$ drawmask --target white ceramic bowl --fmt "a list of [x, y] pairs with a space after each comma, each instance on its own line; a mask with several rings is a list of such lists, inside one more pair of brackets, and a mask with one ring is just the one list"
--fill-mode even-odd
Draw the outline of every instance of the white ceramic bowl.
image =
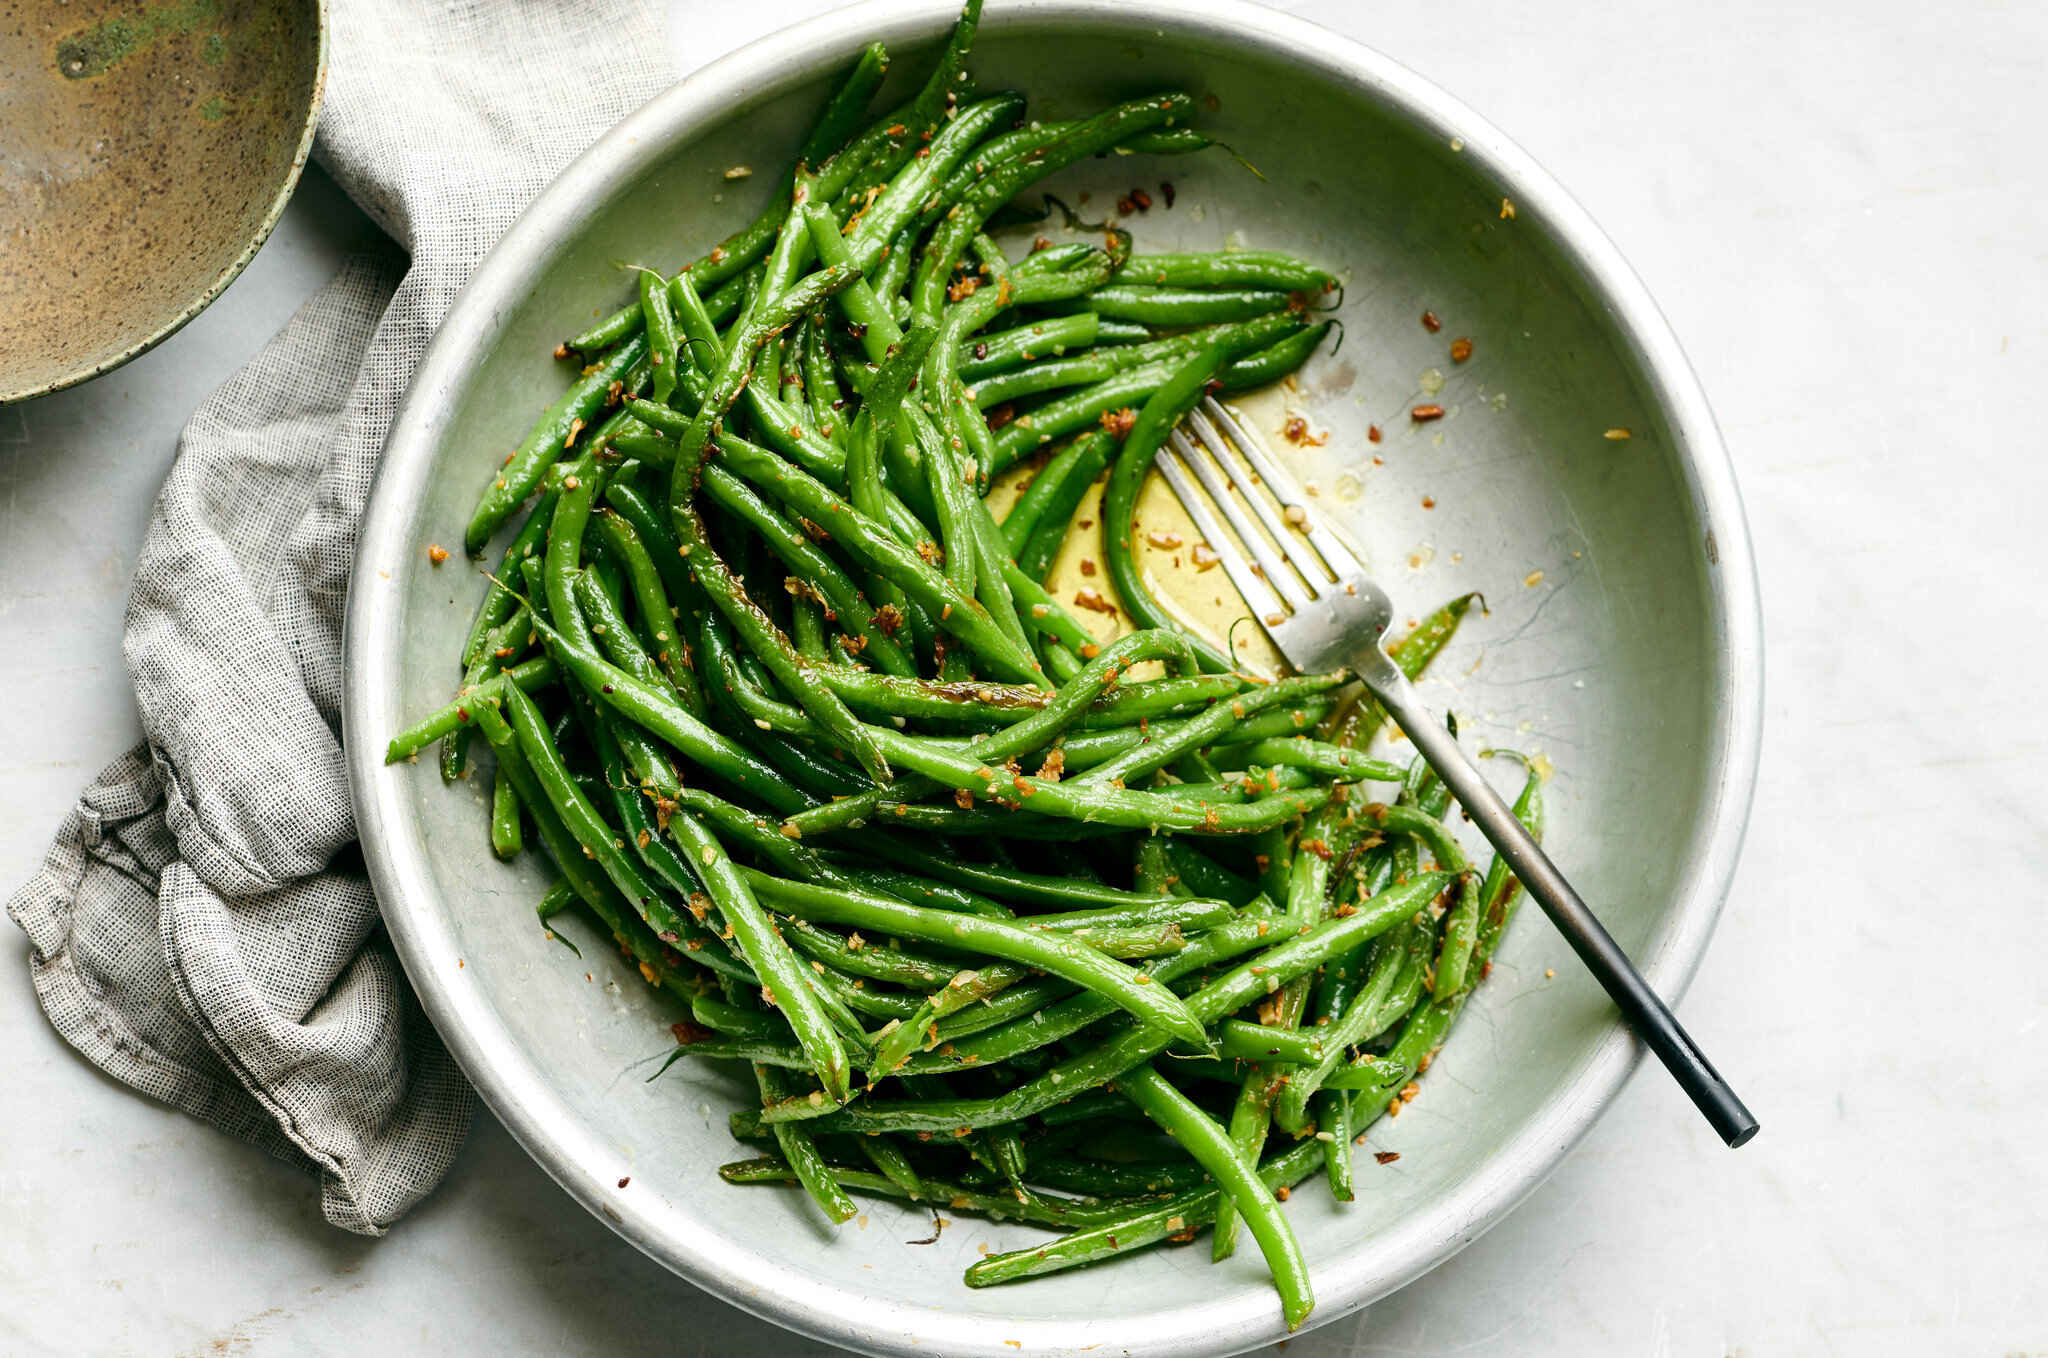
[[[1493, 607], [1470, 621], [1429, 690], [1483, 740], [1539, 749], [1553, 761], [1551, 850], [1662, 992], [1676, 998], [1694, 971], [1730, 879], [1749, 804], [1761, 718], [1760, 630], [1751, 556], [1727, 456], [1686, 360], [1639, 283], [1578, 205], [1499, 132], [1395, 63], [1334, 33], [1234, 0], [1127, 5], [1108, 0], [992, 0], [973, 63], [985, 86], [1029, 91], [1035, 117], [1073, 116], [1149, 88], [1188, 87], [1206, 100], [1205, 123], [1264, 173], [1256, 180], [1227, 155], [1095, 161], [1059, 181], [1102, 204], [1135, 183], [1176, 182], [1176, 203], [1133, 220], [1142, 248], [1220, 247], [1235, 239], [1296, 250], [1344, 272], [1347, 345], [1312, 362], [1289, 400], [1328, 429], [1322, 503], [1371, 549], [1372, 564], [1410, 614], [1476, 587]], [[830, 79], [865, 41], [887, 41], [905, 80], [953, 16], [953, 0], [889, 0], [834, 13], [752, 45], [679, 84], [613, 130], [544, 192], [487, 259], [432, 344], [394, 426], [366, 523], [349, 607], [346, 722], [359, 827], [388, 925], [429, 1015], [497, 1115], [572, 1196], [682, 1276], [744, 1308], [824, 1339], [871, 1352], [976, 1355], [1223, 1353], [1284, 1337], [1278, 1306], [1256, 1249], [1212, 1267], [1205, 1244], [982, 1293], [959, 1282], [980, 1247], [1013, 1248], [1038, 1232], [963, 1218], [927, 1247], [928, 1214], [876, 1202], [862, 1227], [828, 1232], [799, 1192], [723, 1186], [714, 1167], [745, 1153], [726, 1134], [726, 1115], [752, 1088], [695, 1064], [648, 1085], [636, 1065], [668, 1044], [662, 999], [588, 947], [583, 963], [543, 937], [530, 912], [544, 879], [539, 864], [499, 865], [489, 855], [479, 788], [446, 789], [430, 767], [378, 763], [391, 732], [446, 695], [480, 580], [426, 564], [424, 542], [457, 540], [478, 489], [560, 380], [552, 345], [628, 293], [622, 262], [676, 267], [757, 210], [772, 176], [727, 183], [727, 167], [783, 164]], [[1311, 1188], [1287, 1205], [1313, 1267], [1319, 1322], [1350, 1312], [1434, 1266], [1489, 1227], [1541, 1181], [1618, 1090], [1638, 1050], [1539, 913], [1523, 915], [1412, 1107], [1371, 1134], [1399, 1163], [1361, 1165], [1359, 1202], [1341, 1207]], [[1406, 416], [1430, 367], [1447, 373], [1442, 422], [1413, 428]], [[1445, 360], [1454, 334], [1476, 341], [1469, 364]], [[1446, 319], [1441, 335], [1417, 323], [1426, 308]]]

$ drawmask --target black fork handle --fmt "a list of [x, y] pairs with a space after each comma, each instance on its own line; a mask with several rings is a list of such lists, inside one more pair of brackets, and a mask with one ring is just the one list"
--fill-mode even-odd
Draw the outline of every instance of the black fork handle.
[[1591, 910], [1435, 716], [1426, 709], [1405, 677], [1379, 652], [1380, 663], [1361, 676], [1410, 739], [1621, 1010], [1630, 1027], [1656, 1055], [1730, 1148], [1742, 1146], [1756, 1134], [1760, 1125]]

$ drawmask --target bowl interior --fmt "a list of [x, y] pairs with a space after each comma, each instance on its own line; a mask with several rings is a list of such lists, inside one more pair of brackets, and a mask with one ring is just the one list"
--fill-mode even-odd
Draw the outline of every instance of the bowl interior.
[[[1747, 804], [1747, 767], [1738, 751], [1730, 791], [1724, 609], [1690, 456], [1721, 457], [1709, 427], [1685, 427], [1642, 344], [1555, 221], [1565, 202], [1495, 135], [1385, 61], [1261, 11], [1201, 6], [1174, 22], [1052, 5], [993, 14], [975, 56], [983, 87], [1030, 91], [1034, 118], [1073, 116], [1151, 88], [1187, 87], [1206, 103], [1203, 124], [1243, 156], [1107, 157], [1057, 180], [1066, 200], [1092, 219], [1140, 185], [1154, 206], [1127, 219], [1141, 249], [1275, 246], [1325, 262], [1344, 276], [1344, 346], [1248, 406], [1412, 617], [1467, 589], [1487, 596], [1425, 689], [1475, 743], [1538, 751], [1553, 764], [1551, 846], [1619, 939], [1670, 988], [1683, 986], [1720, 896], [1727, 863], [1706, 861]], [[498, 1111], [563, 1182], [648, 1250], [738, 1304], [848, 1344], [904, 1353], [1219, 1352], [1284, 1335], [1258, 1251], [1212, 1266], [1205, 1243], [992, 1292], [966, 1290], [959, 1274], [982, 1250], [1016, 1248], [1039, 1232], [960, 1217], [930, 1246], [931, 1214], [874, 1202], [856, 1225], [828, 1232], [798, 1192], [724, 1187], [714, 1167], [748, 1152], [727, 1137], [726, 1112], [753, 1096], [741, 1080], [686, 1062], [646, 1084], [675, 1014], [583, 931], [581, 959], [543, 936], [530, 911], [546, 880], [537, 862], [500, 866], [485, 846], [485, 786], [444, 787], [427, 759], [412, 767], [358, 769], [364, 819], [386, 911], [428, 1005]], [[427, 567], [425, 544], [457, 542], [477, 491], [563, 380], [553, 344], [627, 296], [627, 263], [675, 268], [756, 210], [834, 72], [861, 41], [881, 36], [914, 72], [910, 35], [937, 32], [944, 9], [904, 7], [866, 24], [821, 20], [799, 51], [742, 54], [621, 128], [630, 150], [585, 161], [485, 267], [455, 356], [432, 358], [393, 439], [356, 587], [351, 751], [367, 762], [405, 718], [442, 699], [482, 582], [466, 570]], [[1401, 1153], [1385, 1167], [1361, 1151], [1359, 1201], [1339, 1207], [1316, 1184], [1290, 1201], [1328, 1319], [1385, 1292], [1453, 1251], [1538, 1180], [1617, 1083], [1628, 1061], [1600, 994], [1533, 910], [1522, 918], [1412, 1107], [1371, 1129], [1369, 1149]], [[1294, 448], [1278, 432], [1295, 412], [1328, 442]], [[1442, 420], [1414, 424], [1411, 406], [1442, 404]], [[1473, 341], [1469, 362], [1447, 357], [1456, 337]]]
[[0, 349], [0, 400], [33, 395], [103, 371], [162, 338], [211, 300], [260, 244], [298, 171], [319, 83], [320, 19], [318, 0], [71, 0], [0, 0], [0, 120], [9, 130], [0, 168], [0, 310], [17, 340]]

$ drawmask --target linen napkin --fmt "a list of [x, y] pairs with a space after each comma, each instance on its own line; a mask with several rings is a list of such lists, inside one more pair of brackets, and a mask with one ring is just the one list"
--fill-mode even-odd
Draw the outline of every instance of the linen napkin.
[[391, 239], [347, 264], [246, 367], [207, 400], [187, 425], [140, 550], [123, 643], [145, 740], [98, 776], [65, 821], [40, 870], [7, 905], [32, 944], [32, 977], [47, 1017], [66, 1041], [118, 1080], [321, 1174], [325, 1217], [348, 1230], [377, 1235], [442, 1180], [466, 1135], [475, 1097], [420, 1010], [386, 937], [356, 847], [340, 742], [341, 624], [357, 530], [391, 415], [428, 340], [472, 270], [521, 209], [574, 155], [670, 80], [659, 12], [638, 0], [329, 0], [330, 74], [314, 156]]

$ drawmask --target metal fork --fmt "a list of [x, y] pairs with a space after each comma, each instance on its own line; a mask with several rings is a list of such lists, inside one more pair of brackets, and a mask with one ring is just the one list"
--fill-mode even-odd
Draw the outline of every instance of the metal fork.
[[[1758, 1123], [1588, 907], [1417, 694], [1380, 643], [1393, 615], [1391, 600], [1316, 516], [1295, 483], [1221, 403], [1209, 396], [1154, 457], [1158, 467], [1274, 644], [1294, 669], [1310, 672], [1349, 667], [1376, 696], [1614, 1000], [1636, 1034], [1650, 1047], [1730, 1147], [1741, 1146], [1756, 1133]], [[1263, 481], [1278, 509], [1254, 488]]]

